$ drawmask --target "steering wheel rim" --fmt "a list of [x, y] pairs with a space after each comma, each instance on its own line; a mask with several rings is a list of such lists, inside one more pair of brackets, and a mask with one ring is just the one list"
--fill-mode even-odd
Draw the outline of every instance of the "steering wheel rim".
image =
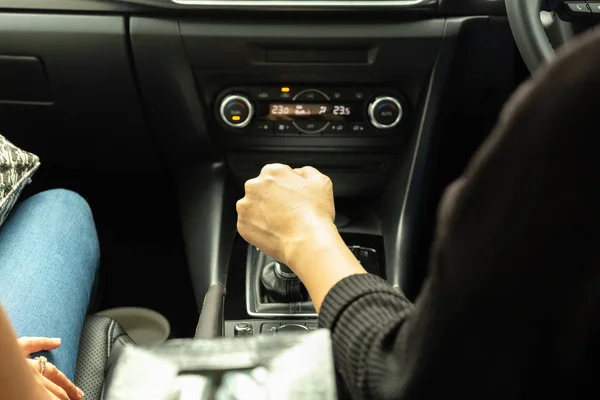
[[[555, 55], [554, 47], [549, 40], [540, 18], [542, 0], [505, 0], [505, 4], [509, 22], [516, 44], [526, 65], [531, 73], [535, 71], [541, 66], [547, 63], [553, 59]], [[558, 43], [555, 45], [560, 45], [564, 43]]]

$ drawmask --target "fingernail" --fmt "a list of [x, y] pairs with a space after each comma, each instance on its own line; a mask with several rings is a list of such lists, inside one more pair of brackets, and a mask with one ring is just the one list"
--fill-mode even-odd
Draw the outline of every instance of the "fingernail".
[[61, 338], [53, 338], [50, 340], [55, 341], [60, 343], [62, 342]]
[[85, 395], [83, 391], [81, 389], [77, 388], [77, 392], [81, 399], [82, 398], [85, 396]]

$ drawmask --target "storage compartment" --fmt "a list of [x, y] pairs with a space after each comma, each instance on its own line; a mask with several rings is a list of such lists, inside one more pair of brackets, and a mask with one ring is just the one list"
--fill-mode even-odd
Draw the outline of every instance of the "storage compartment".
[[22, 102], [39, 103], [46, 103], [53, 101], [49, 81], [44, 67], [40, 59], [36, 57], [16, 56], [8, 56], [0, 55], [0, 103]]

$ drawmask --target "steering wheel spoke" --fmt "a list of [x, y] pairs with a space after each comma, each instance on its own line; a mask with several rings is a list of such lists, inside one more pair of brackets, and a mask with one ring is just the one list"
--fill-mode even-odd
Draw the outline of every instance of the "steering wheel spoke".
[[541, 10], [556, 7], [553, 0], [505, 0], [508, 18], [515, 41], [523, 59], [531, 73], [554, 58], [556, 49], [568, 41], [573, 35], [572, 23], [560, 20], [554, 13]]

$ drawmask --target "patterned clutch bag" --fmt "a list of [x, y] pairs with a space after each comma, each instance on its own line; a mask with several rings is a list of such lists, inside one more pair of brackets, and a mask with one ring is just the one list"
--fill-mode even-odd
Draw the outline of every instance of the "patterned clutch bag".
[[14, 145], [0, 134], [0, 226], [3, 224], [12, 208], [26, 185], [29, 183], [31, 178], [40, 165], [39, 158], [35, 155], [24, 151]]

